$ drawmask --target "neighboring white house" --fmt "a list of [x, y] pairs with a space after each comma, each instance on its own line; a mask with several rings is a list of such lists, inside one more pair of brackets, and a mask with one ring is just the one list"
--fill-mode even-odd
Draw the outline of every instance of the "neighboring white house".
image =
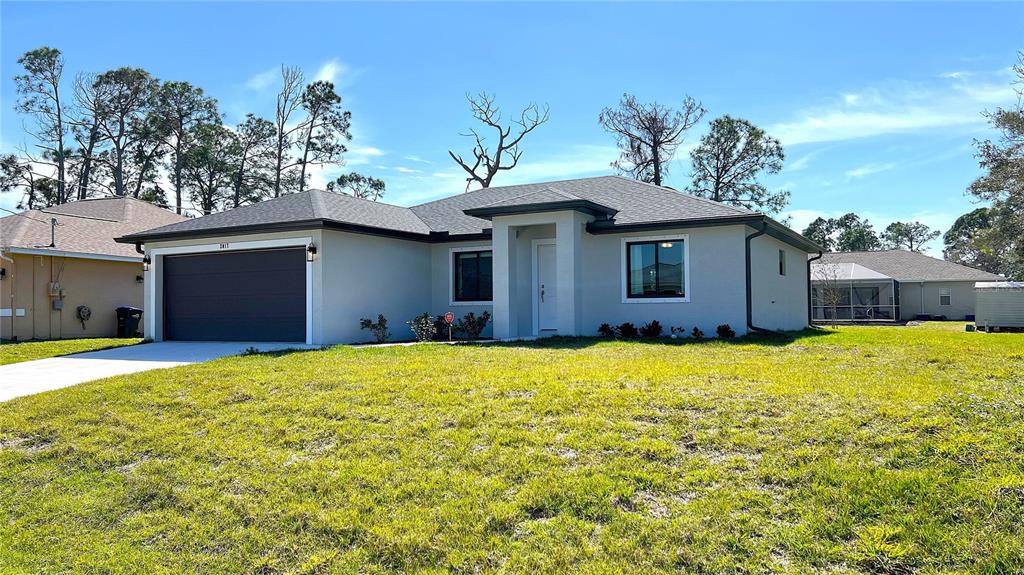
[[370, 334], [359, 329], [359, 319], [386, 315], [396, 338], [407, 338], [404, 323], [420, 313], [491, 311], [493, 337], [512, 338], [545, 335], [594, 335], [601, 324], [661, 322], [665, 326], [697, 327], [711, 336], [719, 324], [728, 324], [740, 335], [752, 330], [799, 330], [809, 322], [808, 254], [820, 251], [816, 244], [761, 214], [617, 176], [608, 176], [479, 190], [408, 208], [318, 191], [302, 192], [118, 239], [144, 247], [147, 259], [145, 331], [156, 339], [301, 341], [318, 344], [366, 341]]
[[832, 307], [824, 290], [834, 290], [843, 297], [836, 307], [836, 319], [851, 321], [905, 321], [921, 317], [957, 320], [972, 319], [975, 313], [975, 282], [1003, 280], [1001, 276], [905, 250], [828, 253], [812, 263], [813, 317], [814, 321], [831, 321]]

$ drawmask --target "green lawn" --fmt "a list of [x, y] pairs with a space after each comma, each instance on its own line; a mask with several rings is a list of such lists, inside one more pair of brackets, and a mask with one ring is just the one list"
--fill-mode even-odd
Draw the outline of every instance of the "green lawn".
[[93, 338], [95, 339], [75, 339], [44, 341], [6, 342], [0, 344], [0, 365], [8, 364], [78, 353], [136, 344], [143, 340], [139, 339]]
[[1020, 573], [1024, 568], [1024, 335], [964, 333], [962, 324], [930, 324], [918, 327], [853, 327], [780, 341], [669, 343], [556, 340], [521, 345], [425, 346], [327, 350], [229, 358], [204, 364], [121, 377], [0, 404], [0, 572], [5, 573], [670, 573]]

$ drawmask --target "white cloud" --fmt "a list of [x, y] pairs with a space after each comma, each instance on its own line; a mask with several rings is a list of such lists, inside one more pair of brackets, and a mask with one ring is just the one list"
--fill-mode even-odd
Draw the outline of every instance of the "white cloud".
[[398, 166], [393, 169], [404, 174], [418, 174], [423, 172], [417, 169], [410, 168], [402, 166]]
[[246, 80], [245, 85], [248, 88], [252, 90], [261, 91], [269, 87], [276, 81], [280, 73], [276, 67], [258, 73], [251, 76]]
[[326, 81], [331, 82], [337, 85], [347, 78], [352, 72], [349, 66], [342, 62], [337, 58], [333, 58], [322, 65], [318, 70], [314, 78], [315, 81]]
[[842, 93], [830, 102], [801, 111], [791, 120], [777, 123], [768, 127], [768, 132], [779, 139], [787, 146], [817, 142], [838, 141], [939, 128], [983, 125], [986, 121], [981, 113], [985, 108], [1002, 103], [1011, 104], [1017, 99], [1005, 70], [993, 72], [949, 72], [940, 76], [940, 80], [929, 83], [890, 82], [858, 91]]
[[802, 156], [784, 167], [785, 172], [794, 172], [803, 170], [807, 168], [811, 160], [815, 154], [813, 153], [809, 153]]
[[416, 155], [408, 155], [404, 156], [405, 161], [406, 160], [419, 163], [429, 164], [433, 163], [431, 161], [424, 159]]
[[848, 178], [861, 178], [881, 172], [890, 170], [896, 167], [897, 164], [893, 163], [887, 163], [881, 164], [871, 163], [847, 171], [843, 174]]

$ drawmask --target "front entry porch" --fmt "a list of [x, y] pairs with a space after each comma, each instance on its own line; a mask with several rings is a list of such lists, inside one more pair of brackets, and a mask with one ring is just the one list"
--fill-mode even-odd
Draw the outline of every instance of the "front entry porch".
[[557, 335], [576, 335], [580, 333], [581, 301], [581, 287], [580, 254], [585, 226], [592, 218], [586, 214], [571, 210], [499, 216], [493, 218], [493, 313], [494, 338], [502, 339]]

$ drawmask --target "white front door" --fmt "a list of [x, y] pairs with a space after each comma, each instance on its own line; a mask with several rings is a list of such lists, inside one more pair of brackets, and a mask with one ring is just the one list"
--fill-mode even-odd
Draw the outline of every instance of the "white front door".
[[553, 243], [537, 243], [536, 248], [536, 265], [535, 300], [537, 304], [537, 318], [539, 331], [556, 329], [558, 316], [557, 305], [556, 247]]

